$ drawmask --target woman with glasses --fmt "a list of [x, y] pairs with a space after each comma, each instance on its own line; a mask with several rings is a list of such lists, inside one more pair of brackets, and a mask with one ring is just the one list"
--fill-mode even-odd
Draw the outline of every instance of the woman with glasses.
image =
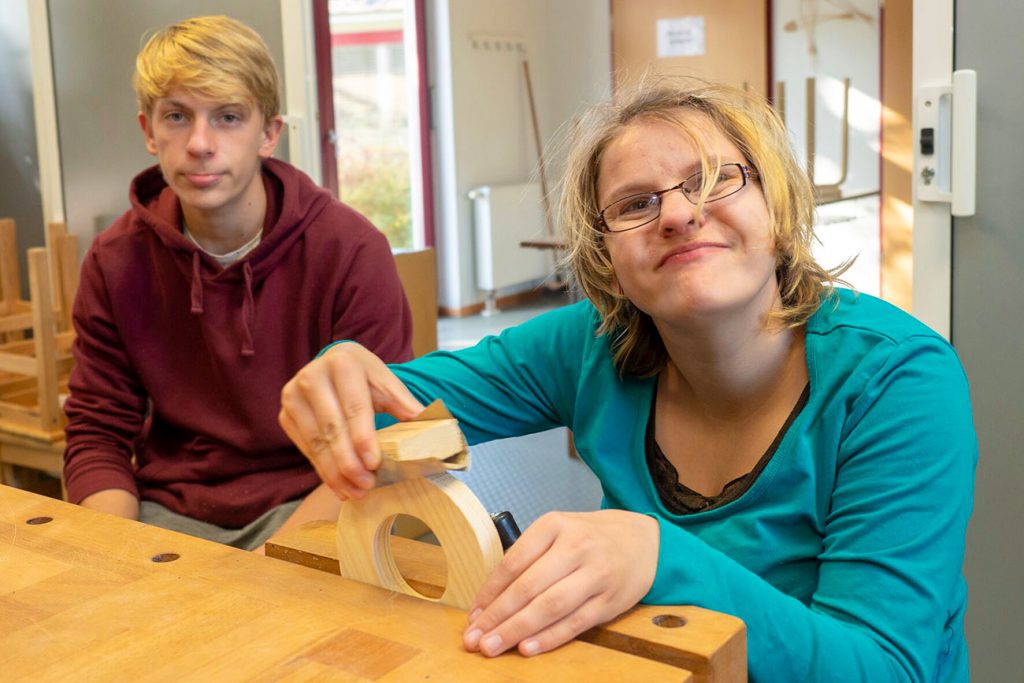
[[603, 483], [603, 510], [589, 513], [551, 513], [530, 526], [478, 593], [464, 637], [464, 647], [492, 656], [514, 647], [525, 656], [547, 651], [638, 603], [691, 604], [735, 615], [747, 624], [750, 673], [755, 680], [964, 680], [967, 675], [963, 620], [967, 592], [961, 571], [977, 450], [966, 379], [954, 351], [943, 338], [889, 304], [836, 286], [837, 273], [818, 266], [811, 254], [813, 203], [811, 185], [792, 154], [785, 129], [765, 102], [735, 90], [710, 85], [687, 90], [663, 86], [643, 89], [621, 103], [598, 106], [578, 125], [562, 190], [562, 216], [569, 246], [568, 262], [586, 299], [486, 339], [474, 348], [387, 367], [356, 343], [332, 346], [284, 387], [281, 424], [341, 498], [358, 497], [371, 487], [378, 460], [373, 412], [409, 420], [430, 400], [443, 398], [473, 443], [565, 426], [572, 428], [578, 452]]

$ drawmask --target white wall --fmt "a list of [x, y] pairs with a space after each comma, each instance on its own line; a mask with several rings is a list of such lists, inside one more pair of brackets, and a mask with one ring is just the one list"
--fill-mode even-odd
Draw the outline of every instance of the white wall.
[[[440, 0], [430, 5], [429, 30], [434, 131], [435, 192], [437, 196], [436, 239], [439, 256], [439, 305], [455, 309], [481, 302], [484, 294], [475, 288], [471, 205], [466, 192], [480, 185], [525, 182], [536, 176], [536, 154], [522, 67], [523, 57], [529, 62], [539, 126], [546, 150], [555, 149], [558, 131], [591, 103], [607, 98], [611, 89], [610, 66], [610, 19], [606, 0]], [[484, 47], [480, 36], [495, 36], [521, 46], [523, 51]], [[550, 158], [549, 187], [555, 186], [562, 159]]]

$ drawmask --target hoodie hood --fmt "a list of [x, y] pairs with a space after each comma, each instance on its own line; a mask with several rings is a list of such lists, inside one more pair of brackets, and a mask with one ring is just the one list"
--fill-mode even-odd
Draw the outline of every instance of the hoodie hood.
[[190, 314], [203, 316], [205, 308], [205, 289], [211, 286], [234, 286], [243, 288], [242, 304], [238, 312], [240, 352], [243, 356], [255, 356], [252, 328], [256, 313], [254, 292], [276, 265], [302, 238], [306, 230], [331, 203], [332, 198], [326, 190], [317, 186], [305, 175], [290, 165], [275, 159], [266, 159], [262, 165], [262, 177], [267, 200], [261, 242], [254, 250], [226, 268], [222, 267], [183, 235], [182, 228], [182, 210], [178, 197], [165, 181], [159, 166], [150, 167], [136, 176], [130, 185], [129, 196], [136, 217], [143, 229], [151, 230], [173, 256], [179, 270], [190, 286]]

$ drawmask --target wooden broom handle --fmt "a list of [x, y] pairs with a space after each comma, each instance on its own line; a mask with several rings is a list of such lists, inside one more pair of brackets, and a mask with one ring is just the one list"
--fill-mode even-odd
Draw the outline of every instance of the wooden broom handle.
[[545, 226], [548, 236], [553, 237], [554, 233], [551, 217], [543, 151], [537, 118], [528, 61], [524, 59], [522, 65], [525, 78], [526, 90], [531, 118], [532, 127], [538, 160], [539, 176], [541, 187], [545, 218]]

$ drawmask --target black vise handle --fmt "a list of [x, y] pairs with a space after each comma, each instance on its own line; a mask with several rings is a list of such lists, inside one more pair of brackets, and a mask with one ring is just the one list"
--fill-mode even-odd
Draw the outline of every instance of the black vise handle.
[[491, 514], [491, 518], [496, 528], [503, 550], [507, 551], [522, 534], [510, 511], [502, 511]]

